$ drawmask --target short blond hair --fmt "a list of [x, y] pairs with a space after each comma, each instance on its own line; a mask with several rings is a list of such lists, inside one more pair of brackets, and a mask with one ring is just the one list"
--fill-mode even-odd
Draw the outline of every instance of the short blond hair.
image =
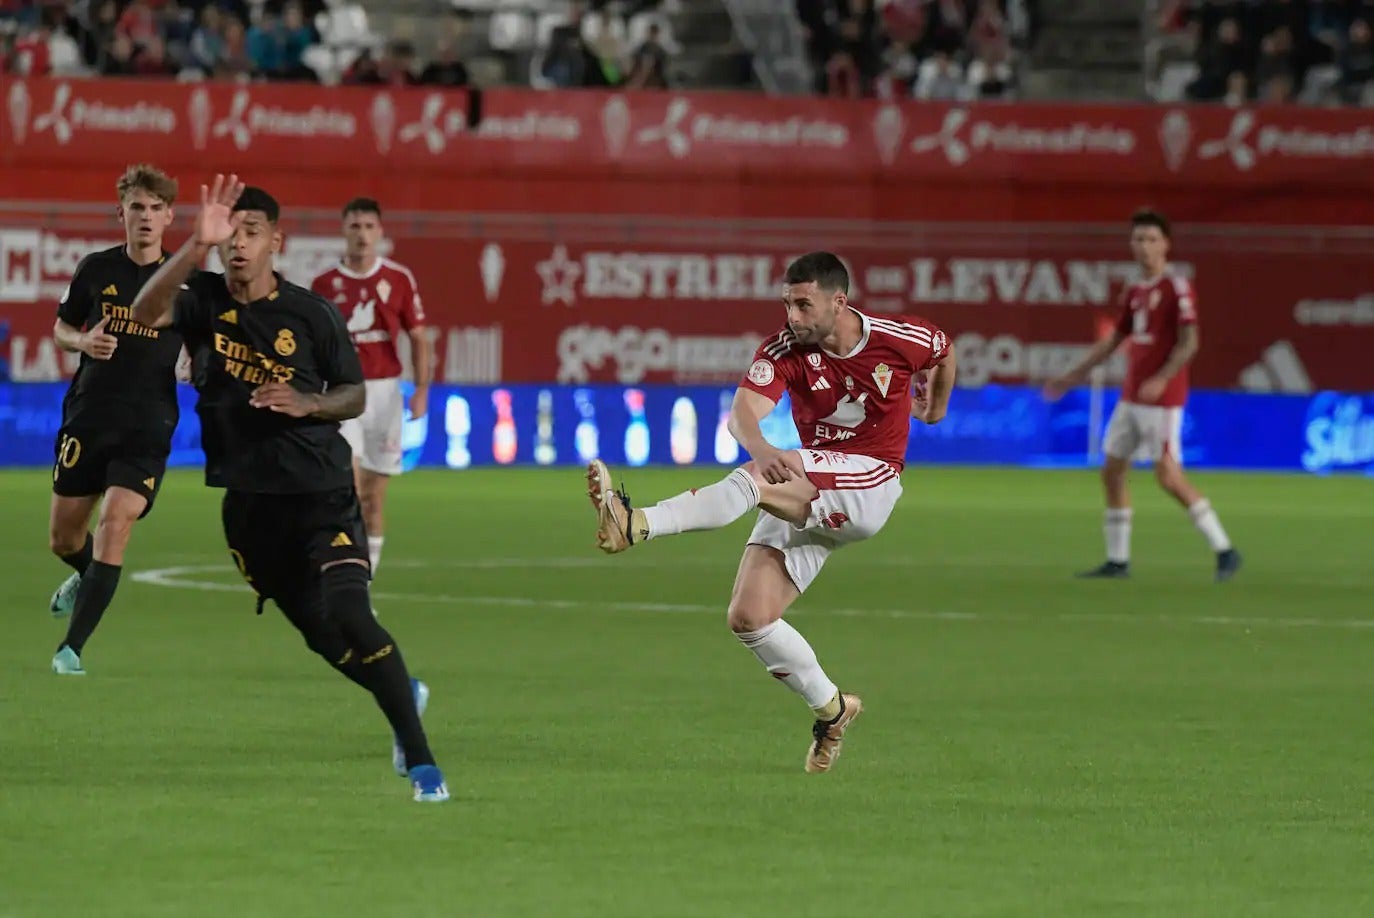
[[119, 199], [122, 204], [133, 191], [142, 190], [171, 206], [175, 201], [178, 189], [177, 181], [155, 166], [145, 163], [138, 163], [128, 167], [118, 181], [116, 187]]

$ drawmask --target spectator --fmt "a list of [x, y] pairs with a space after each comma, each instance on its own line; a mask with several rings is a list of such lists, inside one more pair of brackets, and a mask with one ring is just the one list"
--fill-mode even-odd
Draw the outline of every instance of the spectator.
[[1348, 39], [1339, 56], [1340, 77], [1336, 87], [1342, 102], [1354, 105], [1362, 103], [1366, 88], [1374, 79], [1374, 34], [1369, 20], [1359, 18], [1352, 21], [1348, 30]]
[[467, 86], [469, 82], [469, 75], [465, 66], [458, 57], [456, 49], [456, 41], [449, 37], [440, 38], [436, 46], [435, 57], [424, 69], [419, 78], [421, 84], [453, 87]]
[[1008, 60], [1011, 52], [1009, 29], [997, 0], [980, 0], [976, 14], [968, 34], [968, 46], [975, 57], [986, 57], [991, 60]]
[[860, 98], [863, 92], [863, 79], [858, 65], [850, 51], [842, 49], [833, 53], [826, 66], [826, 85], [828, 95], [837, 97]]
[[938, 101], [952, 101], [964, 99], [968, 96], [967, 83], [959, 65], [946, 51], [937, 51], [922, 64], [915, 91], [917, 98]]
[[839, 49], [853, 61], [860, 79], [860, 93], [867, 89], [878, 72], [879, 62], [876, 40], [877, 17], [871, 0], [849, 0], [849, 12], [838, 24]]
[[1342, 0], [1311, 0], [1307, 27], [1311, 42], [1311, 52], [1310, 59], [1312, 63], [1328, 63], [1336, 60], [1338, 50], [1342, 47], [1346, 31], [1346, 22]]
[[284, 59], [284, 51], [279, 23], [275, 15], [264, 12], [256, 24], [248, 28], [246, 37], [248, 54], [252, 62], [254, 72], [259, 75], [274, 76], [281, 72]]
[[381, 75], [379, 64], [370, 49], [364, 49], [352, 63], [344, 74], [341, 81], [347, 85], [378, 85], [384, 82]]
[[207, 76], [217, 73], [226, 61], [228, 50], [222, 26], [222, 15], [220, 10], [215, 4], [206, 4], [201, 10], [199, 24], [192, 36], [188, 52], [188, 64], [198, 69]]
[[1277, 71], [1262, 84], [1261, 101], [1270, 104], [1288, 104], [1294, 102], [1294, 93], [1295, 83], [1290, 71]]
[[626, 85], [633, 88], [668, 88], [667, 65], [668, 55], [661, 41], [661, 30], [658, 23], [651, 23], [645, 41], [636, 49], [632, 56], [629, 75], [626, 81]]
[[875, 94], [881, 99], [910, 98], [919, 69], [919, 62], [913, 50], [907, 43], [893, 40], [889, 44], [882, 54], [883, 71], [875, 82]]
[[119, 17], [119, 10], [116, 0], [98, 0], [87, 16], [87, 27], [79, 38], [84, 64], [98, 72], [103, 72], [103, 67], [114, 37]]
[[160, 37], [157, 20], [147, 0], [132, 0], [131, 4], [125, 8], [118, 21], [116, 31], [130, 40], [135, 47], [142, 47], [152, 39]]
[[131, 73], [136, 76], [153, 77], [165, 77], [173, 75], [178, 69], [175, 63], [167, 56], [165, 44], [160, 35], [155, 34], [136, 50], [131, 61]]
[[1006, 96], [1012, 87], [1013, 73], [1009, 59], [1009, 50], [995, 45], [985, 47], [978, 57], [973, 60], [967, 71], [967, 81], [970, 91], [976, 96], [985, 98]]
[[1210, 101], [1219, 99], [1224, 95], [1226, 82], [1230, 74], [1238, 70], [1249, 73], [1251, 69], [1251, 58], [1244, 44], [1239, 22], [1234, 18], [1225, 18], [1217, 26], [1215, 39], [1204, 44], [1201, 50], [1200, 71], [1199, 76], [1187, 89], [1188, 97], [1197, 100]]
[[442, 86], [466, 86], [469, 82], [469, 74], [458, 53], [471, 14], [451, 10], [441, 21], [433, 58], [420, 73], [419, 83]]
[[293, 0], [288, 0], [282, 9], [283, 76], [287, 79], [316, 80], [318, 76], [303, 63], [304, 52], [319, 39], [314, 29], [307, 22], [302, 4]]
[[135, 49], [132, 39], [125, 33], [116, 32], [104, 57], [100, 71], [103, 76], [125, 76], [134, 73], [133, 62]]
[[68, 14], [65, 9], [57, 7], [48, 7], [43, 14], [45, 25], [48, 32], [48, 45], [50, 60], [50, 72], [55, 76], [71, 76], [84, 75], [86, 71], [79, 44], [68, 30]]
[[51, 72], [51, 54], [49, 46], [50, 27], [41, 19], [36, 25], [23, 28], [14, 42], [10, 54], [8, 68], [9, 72], [22, 76], [44, 76]]
[[1223, 99], [1224, 104], [1231, 107], [1237, 107], [1245, 105], [1249, 100], [1249, 78], [1245, 72], [1238, 70], [1233, 72], [1228, 76], [1226, 93]]
[[1261, 44], [1261, 51], [1255, 74], [1257, 84], [1267, 88], [1272, 81], [1281, 77], [1286, 78], [1290, 87], [1296, 83], [1297, 64], [1295, 59], [1292, 36], [1286, 26], [1281, 26], [1263, 37]]
[[622, 36], [620, 35], [610, 14], [603, 10], [589, 14], [587, 28], [585, 34], [585, 42], [590, 53], [595, 58], [607, 85], [619, 85], [622, 81], [626, 50]]
[[224, 55], [215, 74], [216, 77], [243, 80], [250, 78], [253, 72], [253, 61], [248, 51], [246, 31], [242, 19], [235, 15], [226, 13], [223, 20]]

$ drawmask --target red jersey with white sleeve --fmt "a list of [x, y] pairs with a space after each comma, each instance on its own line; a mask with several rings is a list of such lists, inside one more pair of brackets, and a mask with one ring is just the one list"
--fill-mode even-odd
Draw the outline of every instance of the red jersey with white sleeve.
[[[1192, 285], [1187, 279], [1166, 273], [1155, 279], [1138, 281], [1125, 290], [1122, 296], [1123, 311], [1115, 328], [1127, 341], [1127, 372], [1121, 395], [1122, 401], [1143, 404], [1138, 395], [1138, 387], [1162, 368], [1177, 343], [1180, 326], [1197, 323], [1196, 301]], [[1188, 392], [1188, 372], [1186, 366], [1169, 380], [1162, 397], [1154, 404], [1163, 407], [1181, 407], [1186, 403]]]
[[397, 347], [397, 338], [402, 330], [409, 332], [425, 324], [423, 306], [413, 274], [404, 266], [387, 258], [379, 258], [370, 271], [360, 274], [340, 265], [325, 272], [313, 281], [312, 290], [332, 302], [342, 315], [355, 347], [366, 379], [384, 379], [402, 376], [402, 367]]
[[950, 352], [947, 336], [931, 322], [914, 316], [872, 317], [856, 310], [863, 323], [862, 339], [848, 355], [834, 355], [815, 345], [801, 345], [787, 327], [760, 345], [741, 385], [778, 402], [785, 390], [791, 396], [793, 417], [804, 447], [867, 456], [887, 462], [901, 472], [909, 436], [913, 377], [942, 360]]

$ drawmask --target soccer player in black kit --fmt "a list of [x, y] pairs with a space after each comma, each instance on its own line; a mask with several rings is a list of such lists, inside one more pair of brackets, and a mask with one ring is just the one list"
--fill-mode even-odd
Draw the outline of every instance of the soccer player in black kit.
[[[63, 422], [56, 442], [50, 520], [50, 549], [76, 571], [54, 594], [49, 608], [56, 617], [72, 614], [66, 634], [51, 662], [53, 671], [61, 675], [84, 675], [80, 654], [114, 597], [134, 522], [150, 512], [162, 481], [178, 414], [175, 373], [182, 338], [172, 329], [154, 329], [132, 320], [130, 306], [139, 290], [169, 256], [162, 248], [162, 236], [172, 221], [177, 182], [150, 165], [131, 165], [118, 181], [119, 217], [126, 230], [126, 244], [88, 255], [79, 264], [57, 310], [54, 338], [63, 349], [82, 353], [82, 360], [63, 402]], [[87, 527], [97, 502], [101, 505], [93, 538]]]
[[[262, 189], [246, 187], [232, 175], [200, 188], [202, 203], [189, 240], [143, 287], [132, 308], [136, 319], [152, 328], [173, 328], [182, 335], [193, 358], [208, 486], [225, 488], [222, 509], [224, 531], [232, 558], [263, 603], [271, 598], [314, 650], [339, 672], [372, 693], [395, 733], [394, 764], [410, 781], [417, 803], [448, 800], [448, 790], [428, 746], [419, 716], [429, 690], [409, 676], [398, 646], [371, 612], [366, 532], [352, 478], [351, 450], [339, 432], [339, 421], [361, 414], [366, 398], [360, 364], [342, 319], [330, 302], [274, 273], [273, 256], [281, 247], [278, 203]], [[218, 246], [225, 273], [194, 272], [212, 246]]]

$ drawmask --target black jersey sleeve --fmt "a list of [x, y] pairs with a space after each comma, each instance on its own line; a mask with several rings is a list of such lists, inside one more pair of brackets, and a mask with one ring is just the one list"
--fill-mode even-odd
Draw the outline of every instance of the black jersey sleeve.
[[213, 285], [217, 280], [222, 284], [221, 275], [202, 271], [192, 275], [177, 293], [173, 308], [173, 328], [187, 338], [199, 338], [207, 336], [210, 332], [214, 309]]
[[362, 383], [364, 378], [359, 358], [340, 312], [326, 301], [321, 301], [321, 308], [317, 313], [318, 331], [315, 336], [316, 346], [315, 358], [321, 379], [330, 386]]
[[81, 260], [76, 269], [69, 285], [59, 302], [56, 316], [68, 325], [80, 329], [84, 328], [96, 308], [96, 303], [93, 294], [94, 287], [91, 264], [92, 256], [88, 255]]

